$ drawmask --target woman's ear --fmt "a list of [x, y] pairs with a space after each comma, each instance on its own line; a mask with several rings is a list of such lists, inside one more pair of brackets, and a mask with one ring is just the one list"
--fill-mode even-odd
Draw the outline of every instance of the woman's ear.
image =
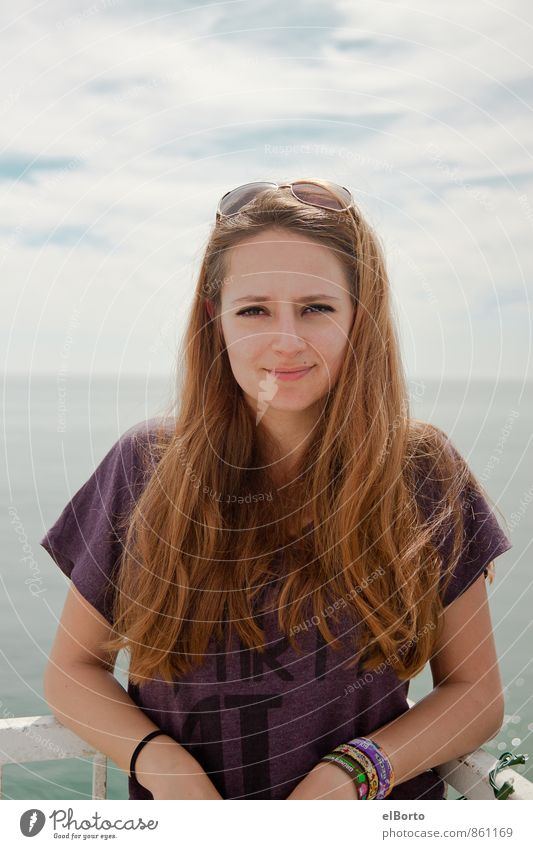
[[213, 318], [214, 310], [214, 306], [210, 300], [206, 298], [205, 301], [206, 308], [210, 318], [212, 319]]

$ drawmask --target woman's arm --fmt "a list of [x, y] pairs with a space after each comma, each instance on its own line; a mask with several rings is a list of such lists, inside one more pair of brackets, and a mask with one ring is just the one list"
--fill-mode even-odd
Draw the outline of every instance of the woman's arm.
[[[99, 647], [110, 630], [109, 623], [84, 598], [75, 587], [71, 585], [44, 678], [44, 695], [54, 714], [62, 724], [110, 758], [128, 774], [131, 756], [139, 741], [157, 727], [135, 703], [113, 675], [114, 660], [102, 654]], [[139, 783], [152, 792], [154, 798], [191, 799], [221, 799], [211, 781], [193, 756], [170, 736], [163, 735], [152, 739], [144, 746], [138, 756], [135, 769]]]
[[[426, 770], [475, 750], [498, 732], [503, 722], [504, 701], [485, 584], [482, 574], [468, 589], [445, 609], [443, 632], [430, 663], [435, 689], [410, 710], [368, 735], [387, 752], [395, 773], [395, 785], [404, 782]], [[347, 774], [343, 780], [341, 770], [333, 764], [318, 763], [287, 798], [292, 799], [337, 798], [352, 799], [356, 796], [352, 780]], [[340, 774], [343, 784], [334, 788], [332, 782], [338, 781], [333, 769]], [[335, 795], [324, 795], [332, 790]]]
[[[69, 664], [64, 669], [48, 668], [45, 679], [45, 697], [53, 712], [61, 723], [109, 757], [128, 774], [131, 756], [140, 740], [157, 727], [133, 701], [111, 672], [95, 664], [74, 662]], [[138, 782], [152, 792], [154, 798], [191, 799], [220, 799], [220, 796], [194, 757], [171, 737], [166, 735], [153, 738], [143, 747], [137, 758], [135, 769]]]

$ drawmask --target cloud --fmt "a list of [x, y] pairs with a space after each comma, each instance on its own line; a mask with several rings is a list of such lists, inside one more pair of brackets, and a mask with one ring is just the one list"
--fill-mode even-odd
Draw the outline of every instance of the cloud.
[[[84, 371], [96, 356], [102, 370], [117, 371], [128, 345], [128, 371], [144, 371], [157, 328], [164, 326], [167, 340], [150, 359], [151, 369], [169, 371], [218, 199], [230, 187], [249, 180], [309, 175], [329, 177], [349, 187], [382, 237], [388, 254], [393, 290], [401, 305], [401, 334], [416, 334], [417, 364], [438, 377], [448, 365], [427, 327], [461, 327], [452, 344], [456, 370], [472, 358], [469, 374], [489, 375], [495, 346], [504, 374], [515, 377], [517, 367], [529, 369], [532, 204], [531, 119], [532, 74], [528, 60], [532, 14], [526, 2], [508, 2], [504, 10], [481, 0], [472, 3], [380, 2], [357, 4], [343, 0], [288, 4], [225, 2], [196, 7], [186, 3], [127, 3], [103, 0], [90, 4], [66, 2], [16, 8], [4, 34], [4, 94], [0, 102], [1, 186], [0, 253], [6, 302], [12, 307], [0, 317], [7, 369], [30, 369], [28, 338], [36, 339], [32, 368], [56, 369], [63, 331], [73, 310], [83, 304], [83, 317], [70, 358], [71, 369]], [[513, 333], [494, 336], [499, 322], [507, 323], [512, 312]]]

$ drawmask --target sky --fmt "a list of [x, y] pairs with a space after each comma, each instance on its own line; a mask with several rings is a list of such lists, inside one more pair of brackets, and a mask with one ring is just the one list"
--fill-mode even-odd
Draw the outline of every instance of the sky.
[[205, 3], [56, 0], [52, 3], [18, 3], [3, 13], [0, 110], [0, 261], [1, 273], [0, 348], [6, 373], [167, 375], [173, 367], [219, 196], [250, 180], [284, 180], [316, 176], [346, 185], [384, 245], [406, 373], [413, 378], [532, 379], [531, 310], [533, 221], [531, 44], [533, 32], [533, 7], [524, 0], [506, 0], [505, 8], [487, 0], [390, 2], [342, 0], [281, 3], [245, 0]]

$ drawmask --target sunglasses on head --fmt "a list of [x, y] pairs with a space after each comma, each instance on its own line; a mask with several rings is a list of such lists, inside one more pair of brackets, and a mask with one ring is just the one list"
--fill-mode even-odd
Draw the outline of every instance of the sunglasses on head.
[[306, 180], [301, 180], [284, 184], [278, 184], [274, 182], [249, 182], [227, 192], [219, 201], [216, 214], [216, 221], [221, 217], [230, 217], [240, 212], [242, 208], [253, 200], [264, 191], [273, 189], [290, 188], [293, 196], [303, 203], [313, 206], [335, 211], [344, 211], [350, 208], [354, 203], [353, 197], [347, 188], [325, 180], [318, 181]]

